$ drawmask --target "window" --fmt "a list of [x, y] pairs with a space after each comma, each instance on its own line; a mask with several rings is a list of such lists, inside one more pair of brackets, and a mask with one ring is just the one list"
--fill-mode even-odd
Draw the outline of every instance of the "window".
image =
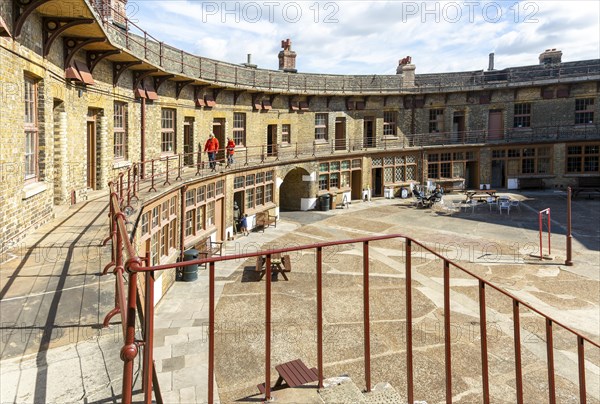
[[273, 185], [272, 183], [265, 185], [265, 203], [269, 203], [272, 202], [273, 198]]
[[246, 139], [246, 113], [234, 113], [233, 139], [237, 146], [243, 146], [247, 143], [245, 141]]
[[175, 153], [175, 110], [163, 108], [161, 114], [161, 152], [166, 153]]
[[583, 99], [575, 99], [575, 124], [592, 124], [594, 119], [594, 98], [587, 98]]
[[254, 208], [254, 193], [255, 189], [254, 188], [250, 188], [245, 191], [246, 203], [246, 209], [250, 209]]
[[291, 134], [290, 136], [291, 130], [291, 125], [289, 124], [282, 124], [282, 131], [281, 135], [282, 135], [281, 139], [282, 143], [291, 143]]
[[328, 113], [316, 113], [315, 116], [315, 140], [319, 140], [326, 141], [328, 140]]
[[256, 188], [256, 206], [259, 206], [264, 204], [264, 187], [262, 186], [260, 186]]
[[190, 236], [194, 234], [194, 215], [195, 211], [191, 210], [186, 212], [185, 217], [185, 235], [186, 237]]
[[196, 189], [191, 189], [186, 191], [186, 206], [191, 206], [195, 204], [196, 194]]
[[212, 201], [206, 205], [206, 226], [214, 226], [215, 222], [215, 203], [216, 202]]
[[431, 109], [429, 112], [429, 133], [443, 132], [443, 119], [444, 109]]
[[383, 136], [390, 136], [394, 137], [397, 136], [397, 127], [396, 123], [397, 119], [396, 120], [397, 115], [396, 111], [384, 111]]
[[503, 160], [506, 167], [506, 172], [507, 176], [531, 175], [550, 174], [552, 167], [551, 161], [552, 161], [553, 148], [550, 146], [542, 147], [530, 147], [503, 149], [497, 149], [492, 151], [492, 155], [493, 161]]
[[142, 215], [141, 228], [142, 235], [148, 234], [149, 232], [149, 212], [147, 212]]
[[205, 206], [201, 206], [196, 209], [196, 231], [198, 232], [204, 229], [204, 220]]
[[[428, 167], [427, 165], [428, 172], [427, 176], [432, 179], [447, 178], [464, 178], [466, 161], [474, 159], [474, 156], [463, 152], [458, 151], [452, 153], [448, 152], [440, 153], [433, 153], [428, 155]], [[410, 179], [415, 180], [416, 166], [416, 156], [406, 156], [406, 180]]]
[[319, 190], [339, 189], [348, 188], [350, 187], [350, 177], [351, 165], [350, 160], [344, 160], [342, 161], [336, 161], [320, 163], [319, 166], [319, 178], [318, 182]]
[[38, 156], [38, 144], [39, 140], [38, 131], [37, 108], [37, 83], [31, 78], [26, 77], [24, 85], [24, 107], [25, 111], [24, 118], [25, 142], [25, 146], [24, 177], [27, 182], [32, 182], [36, 180], [39, 172], [37, 156]]
[[600, 161], [600, 144], [594, 144], [590, 145], [585, 145], [567, 146], [567, 173], [599, 173]]
[[161, 244], [160, 248], [161, 250], [161, 254], [164, 256], [168, 256], [169, 252], [169, 237], [170, 233], [169, 228], [169, 223], [167, 223], [161, 230]]
[[155, 233], [151, 236], [151, 250], [150, 255], [151, 265], [158, 265], [160, 264], [159, 257], [159, 245], [160, 231]]
[[514, 128], [529, 128], [531, 125], [531, 103], [518, 103], [514, 105]]
[[177, 236], [178, 234], [177, 219], [173, 219], [175, 220], [172, 220], [170, 225], [171, 227], [170, 238], [169, 242], [170, 248], [174, 249], [177, 247], [176, 244]]
[[114, 134], [114, 159], [127, 159], [127, 145], [128, 141], [126, 125], [127, 117], [127, 104], [120, 102], [114, 102], [114, 129], [113, 127]]

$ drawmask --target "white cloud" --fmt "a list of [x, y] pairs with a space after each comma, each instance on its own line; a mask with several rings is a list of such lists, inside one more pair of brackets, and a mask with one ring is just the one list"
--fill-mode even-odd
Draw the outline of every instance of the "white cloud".
[[548, 48], [562, 49], [564, 61], [600, 58], [600, 3], [596, 1], [446, 1], [269, 1], [212, 1], [171, 0], [140, 2], [137, 17], [140, 25], [156, 37], [172, 45], [202, 56], [234, 63], [244, 63], [247, 52], [253, 55], [253, 62], [262, 68], [277, 69], [281, 39], [291, 38], [292, 49], [297, 52], [297, 69], [302, 72], [346, 74], [383, 74], [394, 73], [399, 59], [411, 55], [419, 73], [487, 69], [489, 52], [496, 51], [496, 68], [536, 64], [539, 53]]

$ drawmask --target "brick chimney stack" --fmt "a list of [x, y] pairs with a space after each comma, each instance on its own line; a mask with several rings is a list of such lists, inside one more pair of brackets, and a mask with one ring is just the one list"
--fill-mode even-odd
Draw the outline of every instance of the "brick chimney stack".
[[400, 60], [397, 69], [396, 74], [401, 74], [403, 77], [403, 85], [406, 87], [414, 87], [416, 65], [412, 64], [412, 60], [411, 56], [407, 56]]
[[553, 48], [551, 49], [547, 49], [539, 55], [539, 63], [542, 65], [548, 65], [559, 64], [561, 63], [562, 55], [562, 51], [555, 49], [557, 48]]
[[291, 46], [292, 42], [289, 38], [281, 41], [281, 46], [283, 50], [279, 52], [278, 56], [279, 60], [279, 70], [286, 72], [296, 73], [297, 69], [295, 68], [296, 56], [296, 52], [291, 50]]

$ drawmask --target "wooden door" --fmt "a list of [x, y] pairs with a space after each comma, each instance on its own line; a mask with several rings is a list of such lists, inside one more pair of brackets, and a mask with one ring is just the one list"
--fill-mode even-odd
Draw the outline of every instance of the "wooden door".
[[488, 127], [488, 140], [500, 140], [504, 138], [504, 129], [503, 110], [489, 110]]
[[194, 118], [186, 117], [184, 121], [184, 143], [183, 147], [184, 157], [184, 164], [188, 166], [192, 166], [194, 158], [194, 144], [193, 140], [194, 122]]
[[373, 117], [364, 117], [363, 136], [363, 140], [365, 148], [375, 147], [375, 127], [374, 122], [375, 122]]
[[[219, 150], [217, 154], [217, 161], [223, 162], [225, 158], [225, 149], [226, 145], [225, 132], [225, 118], [213, 118], [213, 132], [219, 143]], [[205, 138], [204, 142], [207, 140]]]
[[277, 125], [271, 124], [273, 125], [268, 125], [267, 130], [267, 155], [270, 156], [276, 156], [277, 154]]
[[335, 123], [335, 150], [346, 150], [346, 123], [345, 118], [336, 118]]

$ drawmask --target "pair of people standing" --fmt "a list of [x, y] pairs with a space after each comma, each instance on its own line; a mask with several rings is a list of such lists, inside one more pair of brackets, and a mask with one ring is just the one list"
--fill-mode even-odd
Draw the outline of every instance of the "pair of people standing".
[[[211, 132], [204, 146], [204, 150], [208, 155], [209, 161], [209, 165], [212, 171], [216, 171], [216, 155], [219, 149], [219, 142], [212, 132]], [[227, 155], [227, 167], [231, 166], [234, 163], [235, 143], [229, 136], [227, 139], [228, 142], [226, 147]]]

